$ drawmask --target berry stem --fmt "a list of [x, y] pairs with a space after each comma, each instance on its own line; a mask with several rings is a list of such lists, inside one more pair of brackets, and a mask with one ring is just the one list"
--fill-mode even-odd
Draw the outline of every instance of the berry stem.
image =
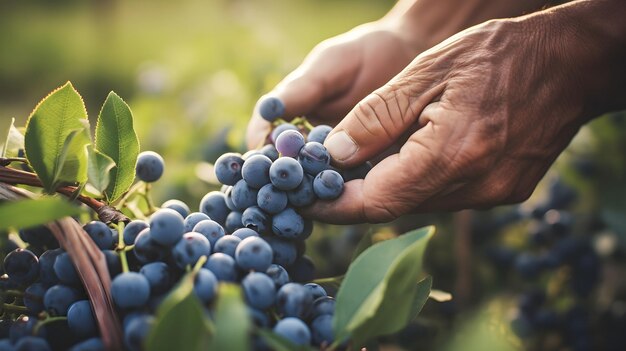
[[6, 295], [11, 296], [18, 297], [22, 297], [24, 296], [24, 292], [19, 290], [7, 290], [5, 291]]
[[28, 310], [25, 306], [19, 306], [11, 304], [5, 303], [3, 303], [2, 306], [2, 310], [5, 311], [21, 313], [25, 313], [29, 311]]
[[[75, 199], [88, 206], [97, 213], [101, 221], [106, 223], [124, 221], [129, 221], [129, 219], [120, 212], [108, 206], [107, 204], [85, 195], [78, 195]], [[0, 182], [2, 182], [13, 185], [26, 185], [36, 187], [43, 187], [42, 183], [37, 177], [35, 173], [15, 169], [3, 166], [0, 165]], [[56, 188], [56, 192], [70, 198], [76, 195], [78, 187], [74, 186], [65, 186]]]
[[125, 273], [129, 272], [129, 268], [127, 259], [126, 254], [126, 249], [123, 237], [124, 226], [125, 226], [124, 222], [121, 222], [121, 223], [117, 225], [118, 237], [118, 242], [116, 251], [117, 251], [120, 257], [120, 261], [122, 266], [122, 271]]
[[143, 196], [146, 202], [148, 207], [148, 211], [150, 214], [155, 212], [156, 208], [153, 203], [150, 195], [151, 185], [150, 183], [144, 182], [145, 185], [144, 188]]
[[37, 335], [40, 328], [47, 324], [59, 321], [66, 321], [67, 317], [66, 316], [62, 316], [52, 317], [48, 316], [43, 321], [39, 321], [36, 325], [33, 330], [33, 334]]
[[10, 163], [15, 162], [20, 162], [26, 164], [28, 164], [28, 162], [26, 158], [20, 157], [1, 157], [0, 160], [0, 165], [3, 166], [8, 166]]
[[208, 257], [204, 255], [200, 257], [194, 266], [192, 271], [194, 275], [197, 274], [202, 267], [206, 262], [208, 258], [206, 258]]

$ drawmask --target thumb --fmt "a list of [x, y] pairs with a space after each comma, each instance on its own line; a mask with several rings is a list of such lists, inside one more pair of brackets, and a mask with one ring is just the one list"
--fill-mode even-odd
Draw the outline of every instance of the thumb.
[[435, 84], [434, 79], [426, 79], [415, 80], [405, 76], [409, 74], [403, 71], [388, 83], [375, 91], [359, 102], [331, 132], [324, 143], [335, 163], [341, 167], [350, 167], [358, 165], [373, 158], [390, 147], [409, 129], [416, 124], [419, 116], [424, 107], [439, 95], [443, 90], [443, 86]]

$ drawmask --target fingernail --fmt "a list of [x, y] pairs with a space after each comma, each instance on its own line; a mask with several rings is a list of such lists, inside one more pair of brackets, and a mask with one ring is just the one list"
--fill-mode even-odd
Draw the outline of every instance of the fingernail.
[[358, 150], [358, 146], [350, 136], [346, 132], [342, 130], [330, 136], [330, 138], [326, 140], [324, 144], [329, 152], [332, 158], [339, 161], [344, 161], [352, 157]]

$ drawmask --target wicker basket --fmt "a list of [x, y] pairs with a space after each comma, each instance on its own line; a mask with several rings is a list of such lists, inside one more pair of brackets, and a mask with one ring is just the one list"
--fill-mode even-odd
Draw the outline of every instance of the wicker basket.
[[[83, 229], [81, 225], [72, 218], [66, 217], [46, 225], [54, 235], [62, 248], [66, 251], [74, 264], [87, 293], [100, 331], [101, 337], [106, 349], [112, 351], [123, 350], [123, 336], [119, 319], [113, 305], [110, 293], [111, 280], [104, 255]], [[35, 195], [23, 189], [0, 182], [0, 201], [14, 201], [24, 198], [31, 198]]]

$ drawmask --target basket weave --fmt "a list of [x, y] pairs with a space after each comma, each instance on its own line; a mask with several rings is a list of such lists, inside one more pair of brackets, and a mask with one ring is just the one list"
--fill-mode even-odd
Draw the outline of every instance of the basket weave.
[[[84, 285], [96, 319], [104, 345], [106, 350], [111, 351], [123, 350], [123, 337], [120, 322], [113, 305], [110, 293], [111, 280], [104, 255], [83, 229], [81, 225], [72, 218], [67, 217], [51, 222], [46, 225], [54, 235], [63, 249], [67, 252], [75, 267]], [[11, 201], [34, 197], [34, 193], [0, 182], [0, 200]]]

